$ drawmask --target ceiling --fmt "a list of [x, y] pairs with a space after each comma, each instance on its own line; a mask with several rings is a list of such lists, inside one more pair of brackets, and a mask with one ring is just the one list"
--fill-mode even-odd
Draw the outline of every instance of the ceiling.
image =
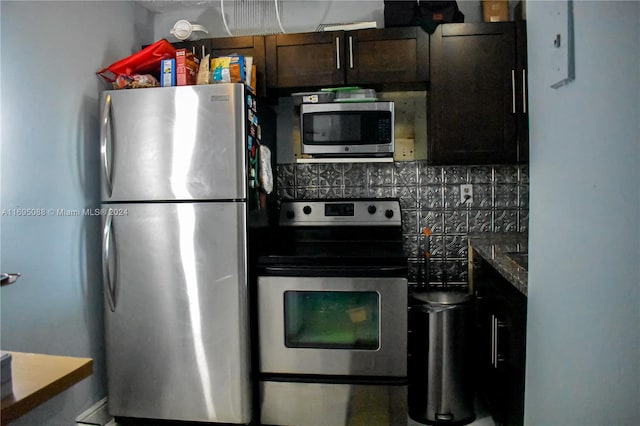
[[150, 11], [159, 13], [168, 12], [179, 10], [183, 10], [184, 8], [205, 7], [219, 5], [220, 0], [136, 0], [137, 2]]

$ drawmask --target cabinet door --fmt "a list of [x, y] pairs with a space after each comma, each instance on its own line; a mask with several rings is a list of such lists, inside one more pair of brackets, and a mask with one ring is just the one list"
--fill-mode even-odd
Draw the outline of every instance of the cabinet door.
[[529, 159], [529, 137], [528, 108], [527, 49], [526, 26], [526, 21], [516, 21], [515, 25], [516, 31], [516, 73], [517, 121], [518, 147], [518, 163], [528, 164]]
[[276, 35], [266, 36], [266, 59], [267, 88], [319, 87], [345, 84], [344, 41], [344, 34], [341, 30], [334, 32], [324, 32]]
[[526, 339], [526, 318], [527, 306], [526, 297], [508, 283], [501, 281], [501, 287], [508, 326], [507, 332], [504, 337], [506, 346], [504, 354], [504, 359], [507, 375], [505, 382], [505, 424], [519, 426], [524, 423], [524, 399], [525, 377]]
[[430, 137], [430, 148], [429, 157], [432, 164], [463, 164], [512, 163], [516, 161], [517, 149], [516, 133], [515, 64], [515, 40], [513, 23], [499, 23], [445, 24], [439, 26], [430, 39], [431, 64], [429, 109]]
[[347, 84], [407, 83], [424, 82], [428, 81], [429, 57], [428, 34], [418, 27], [378, 29], [352, 31], [345, 34], [346, 53]]
[[478, 282], [475, 290], [477, 319], [476, 326], [476, 382], [479, 392], [487, 406], [495, 422], [499, 424], [506, 419], [506, 406], [505, 402], [507, 387], [507, 366], [505, 362], [507, 347], [505, 338], [507, 325], [506, 316], [501, 306], [501, 298], [494, 287], [491, 274]]
[[476, 299], [476, 346], [475, 350], [476, 362], [476, 383], [478, 391], [497, 425], [522, 425], [524, 410], [525, 365], [526, 345], [526, 297], [510, 284], [494, 269], [481, 259], [474, 257], [473, 262], [474, 290]]

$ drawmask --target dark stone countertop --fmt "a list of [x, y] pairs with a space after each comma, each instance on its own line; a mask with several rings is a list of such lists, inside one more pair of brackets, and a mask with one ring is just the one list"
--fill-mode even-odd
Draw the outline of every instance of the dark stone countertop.
[[[524, 253], [525, 259], [529, 257], [527, 256], [528, 248], [528, 234], [524, 233], [476, 233], [468, 235], [468, 240], [471, 248], [474, 251], [473, 256], [479, 255], [485, 260], [522, 293], [527, 296], [528, 277], [527, 266], [522, 264], [523, 259], [518, 259], [520, 253]], [[518, 254], [510, 256], [513, 252]]]

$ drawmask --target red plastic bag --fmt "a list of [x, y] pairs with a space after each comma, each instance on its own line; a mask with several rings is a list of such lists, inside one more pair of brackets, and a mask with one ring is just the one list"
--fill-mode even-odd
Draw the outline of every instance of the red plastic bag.
[[109, 82], [113, 82], [119, 75], [150, 74], [157, 75], [160, 70], [160, 64], [163, 59], [168, 59], [175, 58], [175, 49], [166, 39], [162, 39], [131, 55], [112, 64], [106, 68], [95, 72]]

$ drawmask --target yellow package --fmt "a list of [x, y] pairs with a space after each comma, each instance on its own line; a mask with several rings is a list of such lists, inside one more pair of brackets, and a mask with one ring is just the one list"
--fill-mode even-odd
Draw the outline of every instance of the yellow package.
[[231, 57], [217, 57], [212, 59], [211, 63], [212, 75], [212, 83], [227, 83], [231, 82], [230, 71], [230, 67]]

